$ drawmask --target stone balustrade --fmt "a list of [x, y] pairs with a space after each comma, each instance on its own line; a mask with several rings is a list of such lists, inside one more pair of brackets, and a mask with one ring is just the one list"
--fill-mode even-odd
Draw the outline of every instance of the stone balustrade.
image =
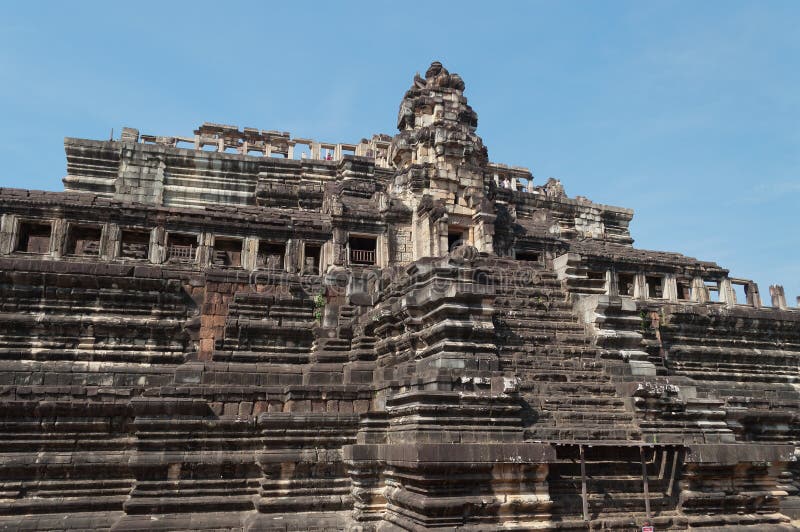
[[144, 134], [133, 128], [124, 127], [119, 141], [162, 145], [164, 146], [261, 157], [274, 157], [297, 160], [305, 159], [339, 161], [347, 154], [372, 159], [378, 167], [389, 168], [387, 153], [391, 139], [387, 134], [375, 134], [369, 139], [363, 139], [357, 143], [337, 143], [323, 142], [307, 138], [291, 137], [290, 133], [271, 130], [261, 130], [246, 127], [241, 130], [235, 126], [205, 123], [195, 131], [193, 136], [164, 136]]

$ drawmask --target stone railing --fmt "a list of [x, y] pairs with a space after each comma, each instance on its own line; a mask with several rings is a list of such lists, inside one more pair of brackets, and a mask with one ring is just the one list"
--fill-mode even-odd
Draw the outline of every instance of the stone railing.
[[496, 188], [501, 189], [506, 189], [521, 193], [525, 193], [540, 196], [544, 198], [565, 198], [566, 196], [563, 186], [560, 181], [554, 178], [550, 177], [544, 185], [534, 185], [534, 177], [528, 168], [517, 166], [510, 166], [498, 163], [490, 163], [488, 170]]
[[375, 251], [371, 250], [365, 250], [351, 249], [351, 263], [357, 264], [361, 264], [374, 265], [376, 260], [376, 255]]
[[622, 296], [634, 300], [664, 303], [699, 304], [715, 303], [728, 307], [744, 307], [800, 311], [800, 296], [797, 307], [790, 307], [787, 303], [783, 285], [769, 285], [771, 305], [767, 305], [762, 301], [757, 283], [749, 279], [734, 278], [725, 276], [717, 278], [681, 275], [662, 271], [653, 273], [622, 268], [618, 265], [612, 269], [605, 268], [591, 269], [582, 262], [581, 256], [575, 253], [566, 253], [555, 258], [553, 264], [555, 271], [570, 293], [583, 297], [594, 295]]
[[368, 139], [363, 139], [358, 143], [331, 143], [302, 138], [294, 138], [287, 132], [249, 128], [240, 129], [234, 126], [205, 123], [194, 132], [192, 137], [172, 136], [160, 136], [144, 134], [133, 128], [123, 128], [119, 141], [162, 145], [166, 146], [224, 153], [300, 160], [302, 159], [339, 161], [346, 155], [352, 155], [374, 159], [377, 167], [389, 167], [387, 155], [391, 137], [383, 134], [377, 134]]

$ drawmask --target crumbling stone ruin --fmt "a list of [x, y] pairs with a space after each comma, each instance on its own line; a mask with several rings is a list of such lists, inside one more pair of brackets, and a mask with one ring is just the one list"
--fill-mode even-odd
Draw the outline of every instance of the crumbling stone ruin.
[[65, 139], [67, 170], [64, 192], [0, 189], [0, 499], [0, 526], [5, 529], [222, 530], [616, 530], [712, 528], [786, 530], [800, 514], [799, 417], [800, 310], [788, 306], [781, 286], [770, 287], [771, 306], [763, 305], [757, 286], [717, 265], [677, 254], [636, 249], [629, 232], [633, 211], [569, 197], [555, 178], [537, 185], [528, 169], [492, 163], [477, 131], [477, 115], [464, 98], [464, 80], [435, 62], [402, 97], [395, 136], [377, 135], [356, 144], [327, 144], [282, 133], [204, 123], [192, 137], [149, 136], [127, 127], [116, 141]]

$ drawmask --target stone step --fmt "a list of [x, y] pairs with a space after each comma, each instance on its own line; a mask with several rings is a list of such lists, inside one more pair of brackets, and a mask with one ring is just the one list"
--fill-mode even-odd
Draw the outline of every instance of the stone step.
[[525, 433], [525, 437], [526, 441], [596, 441], [600, 440], [605, 441], [639, 441], [641, 436], [635, 427], [627, 427], [623, 426], [613, 427], [602, 426], [592, 427], [556, 427], [540, 425], [537, 424], [526, 428]]

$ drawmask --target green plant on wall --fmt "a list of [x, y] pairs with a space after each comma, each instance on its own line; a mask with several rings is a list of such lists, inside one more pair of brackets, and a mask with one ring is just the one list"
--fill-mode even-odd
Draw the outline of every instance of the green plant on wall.
[[314, 301], [314, 316], [315, 320], [321, 323], [322, 322], [323, 314], [326, 303], [325, 297], [323, 293], [320, 293], [315, 296]]
[[643, 309], [640, 313], [641, 323], [640, 327], [643, 333], [651, 328], [652, 322], [651, 318], [648, 312]]

